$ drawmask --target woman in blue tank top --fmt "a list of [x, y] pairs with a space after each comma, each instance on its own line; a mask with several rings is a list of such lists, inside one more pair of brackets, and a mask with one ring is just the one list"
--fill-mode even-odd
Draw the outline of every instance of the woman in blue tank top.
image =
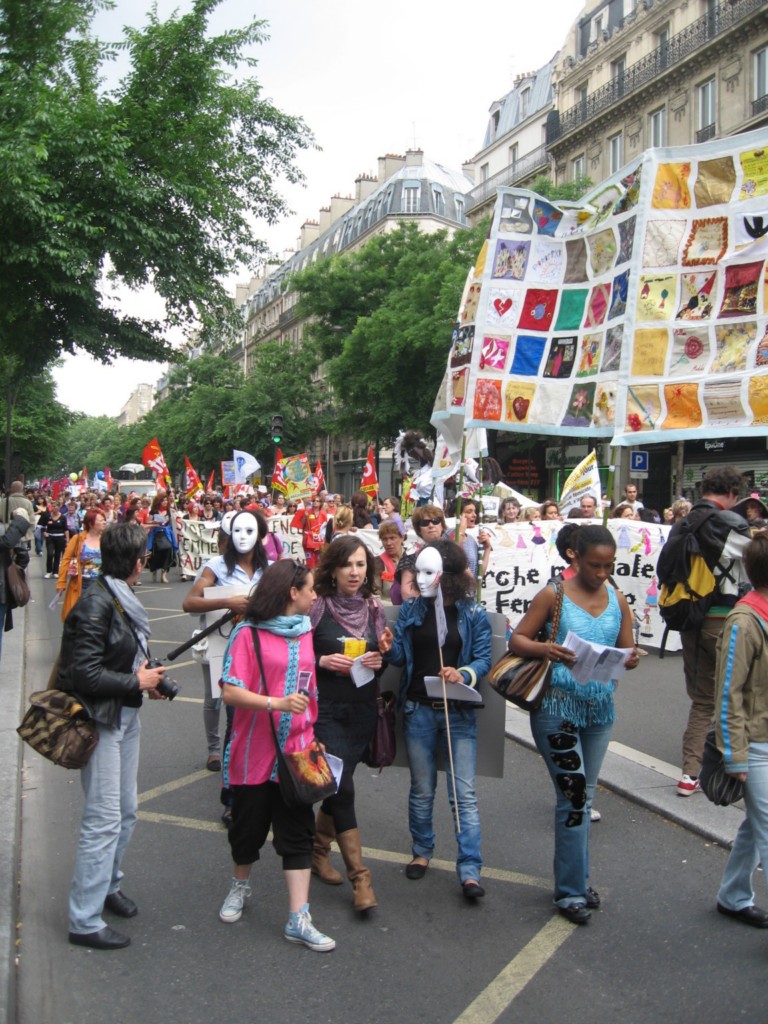
[[608, 582], [613, 570], [616, 547], [612, 534], [602, 526], [582, 526], [574, 533], [574, 575], [563, 581], [563, 601], [557, 637], [553, 644], [535, 639], [551, 619], [557, 597], [554, 587], [548, 586], [538, 593], [510, 638], [509, 647], [516, 654], [528, 657], [548, 657], [553, 663], [551, 687], [538, 710], [531, 712], [530, 721], [534, 741], [550, 772], [556, 793], [554, 874], [555, 880], [554, 902], [565, 917], [575, 924], [586, 924], [601, 897], [589, 884], [589, 838], [591, 805], [599, 771], [609, 743], [614, 719], [615, 681], [578, 683], [573, 675], [574, 653], [562, 644], [569, 629], [585, 640], [613, 647], [634, 648], [625, 663], [627, 669], [635, 668], [639, 660], [633, 642], [631, 614], [625, 597]]

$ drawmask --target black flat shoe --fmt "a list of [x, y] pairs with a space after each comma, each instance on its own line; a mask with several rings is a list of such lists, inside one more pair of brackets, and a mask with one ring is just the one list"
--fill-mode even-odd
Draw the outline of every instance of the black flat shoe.
[[138, 912], [137, 904], [119, 890], [114, 893], [108, 895], [104, 904], [105, 909], [122, 918], [130, 918], [135, 916]]
[[739, 910], [732, 910], [718, 903], [717, 906], [717, 911], [722, 914], [736, 919], [748, 925], [758, 928], [768, 928], [768, 913], [753, 905], [745, 907]]
[[558, 908], [561, 915], [568, 919], [572, 923], [578, 925], [586, 925], [591, 917], [591, 912], [585, 904], [573, 904]]
[[599, 909], [601, 902], [601, 898], [599, 893], [591, 887], [588, 887], [586, 894], [586, 906], [590, 909]]
[[69, 939], [70, 944], [101, 950], [109, 950], [127, 947], [131, 941], [130, 937], [121, 934], [106, 926], [96, 932], [81, 934], [69, 932]]
[[405, 867], [405, 874], [408, 879], [413, 880], [421, 880], [425, 875], [429, 865], [420, 863], [414, 860], [413, 860]]
[[462, 883], [462, 890], [465, 897], [470, 900], [475, 900], [485, 896], [485, 890], [477, 881], [467, 880]]

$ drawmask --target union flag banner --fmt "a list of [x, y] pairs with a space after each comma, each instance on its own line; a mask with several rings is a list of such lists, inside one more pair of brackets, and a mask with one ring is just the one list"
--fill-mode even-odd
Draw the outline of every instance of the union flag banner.
[[376, 496], [378, 492], [378, 481], [376, 472], [374, 451], [373, 446], [369, 446], [367, 458], [364, 468], [360, 490], [371, 498]]
[[315, 493], [326, 490], [326, 485], [321, 462], [318, 458], [314, 472], [315, 486]]
[[199, 477], [187, 456], [185, 454], [185, 472], [186, 476], [185, 485], [185, 491], [187, 498], [192, 499], [198, 494], [203, 491], [203, 486]]
[[527, 190], [500, 188], [489, 237], [466, 284], [453, 336], [446, 374], [436, 401], [433, 424], [460, 415], [464, 426], [570, 436], [604, 437], [621, 446], [696, 438], [766, 435], [768, 427], [768, 130], [764, 129], [694, 146], [648, 150], [577, 203], [553, 202]]
[[159, 445], [157, 437], [154, 437], [146, 446], [143, 451], [142, 458], [143, 465], [152, 470], [156, 475], [158, 482], [163, 481], [170, 487], [171, 481], [166, 462]]
[[287, 495], [286, 484], [283, 472], [283, 456], [279, 446], [276, 451], [275, 462], [275, 468], [273, 472], [271, 483], [272, 489]]

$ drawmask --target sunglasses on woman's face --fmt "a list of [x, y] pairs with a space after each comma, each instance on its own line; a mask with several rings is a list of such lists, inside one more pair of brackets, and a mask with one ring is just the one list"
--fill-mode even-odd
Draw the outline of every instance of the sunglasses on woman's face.
[[443, 519], [437, 519], [423, 518], [420, 523], [420, 527], [435, 525], [443, 525]]

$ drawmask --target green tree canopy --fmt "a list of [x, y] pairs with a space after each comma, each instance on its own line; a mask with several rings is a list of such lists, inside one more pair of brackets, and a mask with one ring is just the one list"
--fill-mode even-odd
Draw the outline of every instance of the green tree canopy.
[[[254, 230], [257, 220], [273, 222], [286, 211], [278, 189], [280, 179], [300, 180], [294, 157], [312, 142], [303, 120], [284, 113], [261, 94], [248, 49], [264, 40], [263, 23], [254, 20], [242, 28], [210, 36], [209, 19], [222, 0], [192, 0], [191, 11], [161, 21], [153, 7], [142, 29], [125, 29], [123, 42], [109, 45], [92, 37], [91, 24], [96, 13], [113, 5], [107, 0], [0, 0], [0, 339], [0, 354], [6, 357], [6, 465], [9, 469], [11, 410], [20, 383], [65, 353], [83, 350], [108, 363], [116, 354], [150, 361], [175, 358], [165, 334], [169, 326], [199, 325], [203, 332], [227, 331], [238, 319], [220, 279], [243, 264], [254, 266], [267, 249]], [[109, 299], [104, 276], [131, 289], [151, 284], [164, 301], [166, 313], [157, 320], [125, 310]], [[130, 68], [113, 91], [104, 89], [103, 69], [122, 50]]]
[[452, 332], [468, 270], [474, 264], [487, 230], [487, 223], [449, 235], [445, 230], [426, 235], [415, 222], [402, 222], [394, 233], [377, 236], [356, 252], [341, 254], [320, 262], [292, 277], [290, 285], [299, 295], [299, 314], [313, 318], [305, 334], [316, 344], [333, 391], [335, 428], [368, 439], [393, 439], [402, 427], [427, 430], [435, 398], [444, 372]]

